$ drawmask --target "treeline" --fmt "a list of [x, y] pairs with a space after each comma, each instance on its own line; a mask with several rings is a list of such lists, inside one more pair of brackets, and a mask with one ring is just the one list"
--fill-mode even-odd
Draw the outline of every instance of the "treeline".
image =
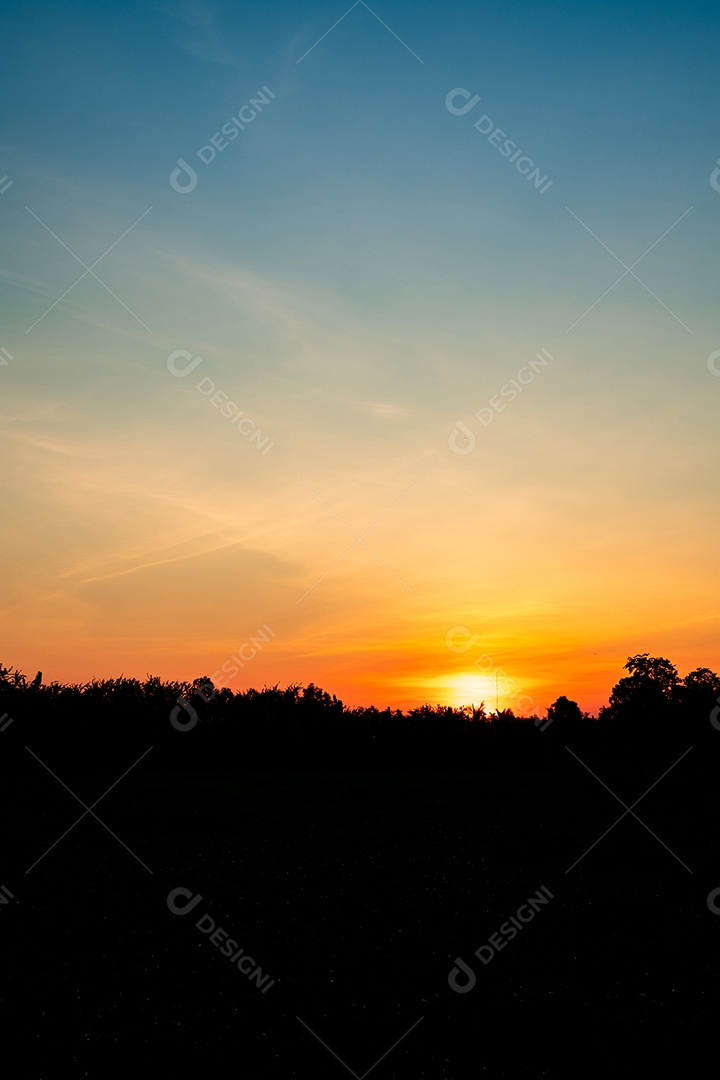
[[707, 746], [720, 739], [720, 677], [708, 668], [697, 668], [681, 679], [674, 665], [664, 658], [640, 654], [629, 657], [622, 676], [597, 717], [582, 712], [576, 702], [562, 695], [540, 716], [518, 718], [509, 710], [488, 712], [483, 705], [457, 708], [426, 705], [406, 711], [371, 707], [351, 708], [314, 684], [244, 690], [216, 689], [207, 677], [181, 682], [119, 677], [78, 684], [43, 683], [40, 671], [32, 680], [19, 671], [0, 666], [0, 761], [11, 770], [20, 757], [12, 748], [27, 747], [50, 764], [115, 769], [152, 745], [154, 769], [313, 767], [354, 768], [476, 767], [508, 760], [535, 762], [551, 759], [567, 744], [617, 758], [655, 758], [690, 745]]

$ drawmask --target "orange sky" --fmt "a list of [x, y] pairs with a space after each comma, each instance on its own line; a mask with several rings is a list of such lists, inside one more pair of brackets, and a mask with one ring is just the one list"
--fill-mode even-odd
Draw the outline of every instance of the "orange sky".
[[[708, 587], [717, 557], [713, 534], [702, 526], [703, 504], [671, 514], [668, 502], [660, 503], [602, 483], [567, 482], [562, 492], [518, 474], [510, 491], [486, 458], [474, 467], [474, 484], [466, 484], [467, 459], [459, 461], [442, 446], [410, 457], [398, 475], [382, 468], [383, 449], [350, 448], [343, 482], [312, 451], [289, 477], [280, 451], [259, 460], [264, 477], [242, 475], [259, 464], [249, 447], [229, 482], [221, 469], [226, 447], [209, 426], [162, 441], [153, 437], [153, 427], [107, 430], [103, 438], [63, 431], [63, 420], [27, 402], [36, 415], [12, 441], [15, 487], [6, 530], [3, 589], [12, 632], [1, 661], [60, 681], [124, 675], [187, 678], [220, 672], [242, 648], [243, 667], [227, 684], [234, 688], [313, 681], [351, 705], [480, 704], [494, 708], [497, 671], [501, 706], [539, 714], [561, 693], [593, 712], [605, 702], [628, 654], [643, 651], [668, 656], [683, 673], [699, 664], [717, 668], [717, 599]], [[573, 435], [564, 434], [545, 466], [564, 471]], [[510, 437], [502, 472], [521, 467], [522, 446], [513, 450]], [[360, 545], [338, 517], [360, 536], [389, 509]], [[689, 533], [695, 536], [692, 561], [685, 558]], [[581, 455], [590, 459], [596, 450], [586, 438]], [[184, 446], [185, 466], [173, 464]]]
[[[79, 122], [73, 87], [34, 65], [35, 37], [16, 58], [17, 105], [0, 170], [13, 181], [0, 198], [5, 241], [0, 268], [3, 327], [0, 341], [1, 663], [62, 681], [118, 676], [190, 678], [216, 673], [266, 625], [273, 633], [229, 682], [233, 689], [314, 682], [350, 705], [480, 704], [505, 707], [542, 713], [562, 693], [593, 713], [606, 701], [630, 653], [664, 654], [684, 673], [697, 666], [720, 669], [719, 466], [720, 369], [707, 361], [717, 354], [717, 263], [720, 193], [710, 180], [717, 156], [717, 121], [705, 85], [715, 86], [714, 54], [697, 19], [683, 25], [705, 65], [689, 83], [681, 49], [674, 69], [639, 27], [609, 87], [604, 63], [590, 78], [582, 49], [568, 51], [550, 22], [543, 30], [547, 101], [534, 65], [509, 80], [506, 53], [491, 48], [479, 66], [465, 18], [487, 42], [486, 18], [505, 22], [500, 6], [495, 14], [442, 13], [442, 32], [453, 35], [452, 70], [418, 60], [360, 8], [299, 65], [281, 19], [267, 36], [233, 38], [233, 61], [186, 53], [164, 14], [148, 7], [158, 61], [139, 81], [102, 78], [109, 106], [97, 110], [92, 131]], [[553, 179], [542, 193], [472, 124], [491, 99], [516, 140]], [[194, 150], [264, 84], [273, 100], [212, 164], [199, 163]], [[102, 56], [109, 35], [89, 26], [84, 47], [62, 22], [53, 25], [69, 70], [96, 92], [85, 55]], [[667, 109], [659, 133], [657, 96], [637, 92], [638, 56], [660, 71]], [[196, 162], [198, 185], [182, 192], [170, 182], [179, 157]], [[474, 113], [449, 110], [446, 95], [465, 81], [454, 102], [484, 97]], [[47, 111], [41, 78], [64, 106]], [[180, 61], [194, 64], [198, 77], [177, 80]], [[610, 110], [605, 128], [595, 122], [599, 100]], [[459, 649], [457, 626], [474, 640]], [[634, 131], [655, 131], [639, 148]]]

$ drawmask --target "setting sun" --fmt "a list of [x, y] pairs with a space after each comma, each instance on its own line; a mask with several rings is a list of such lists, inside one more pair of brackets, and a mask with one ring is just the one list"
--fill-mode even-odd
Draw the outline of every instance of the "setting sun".
[[719, 3], [498, 2], [139, 0], [5, 0], [0, 10], [3, 141], [0, 147], [0, 503], [0, 752], [4, 802], [0, 934], [4, 1050], [27, 1077], [115, 1075], [142, 1060], [182, 1080], [237, 1071], [264, 1077], [553, 1077], [650, 1071], [702, 1075], [702, 1033], [717, 1026], [720, 877], [717, 777], [720, 772], [720, 323]]
[[[478, 708], [483, 702], [488, 713], [496, 708], [496, 681], [494, 677], [477, 674], [464, 673], [453, 677], [449, 680], [449, 699], [447, 703], [456, 707], [467, 705], [472, 705]], [[503, 696], [499, 694], [499, 706], [503, 708]]]
[[[232, 690], [313, 681], [354, 707], [372, 702], [400, 709], [438, 702], [539, 715], [563, 693], [593, 713], [606, 703], [622, 657], [641, 649], [674, 656], [681, 668], [713, 664], [720, 627], [717, 575], [717, 291], [709, 284], [720, 204], [715, 119], [697, 92], [697, 131], [679, 125], [643, 164], [613, 135], [600, 151], [596, 125], [583, 126], [581, 102], [554, 89], [568, 116], [559, 121], [532, 87], [503, 111], [498, 93], [508, 74], [501, 49], [474, 66], [471, 5], [456, 5], [456, 58], [444, 72], [420, 62], [359, 2], [332, 17], [309, 4], [318, 32], [290, 55], [294, 17], [272, 17], [255, 40], [235, 28], [249, 55], [229, 66], [214, 31], [198, 46], [184, 37], [218, 22], [148, 8], [138, 40], [152, 41], [157, 54], [140, 79], [108, 82], [94, 128], [79, 130], [75, 82], [58, 85], [53, 63], [36, 64], [35, 30], [20, 31], [15, 69], [7, 73], [18, 101], [54, 100], [53, 111], [10, 109], [0, 176], [6, 314], [0, 343], [4, 532], [0, 579], [8, 631], [2, 661], [60, 682], [125, 675], [191, 679], [207, 672]], [[47, 48], [75, 72], [84, 69], [84, 49], [124, 40], [124, 6], [114, 14], [99, 7], [83, 38], [53, 14]], [[646, 290], [628, 272], [613, 283], [612, 251], [653, 271]], [[638, 98], [633, 130], [655, 130], [654, 95]], [[168, 79], [185, 57], [198, 68], [168, 96]], [[101, 272], [70, 273], [82, 256]], [[544, 251], [542, 275], [528, 250]], [[139, 132], [151, 101], [152, 128]]]

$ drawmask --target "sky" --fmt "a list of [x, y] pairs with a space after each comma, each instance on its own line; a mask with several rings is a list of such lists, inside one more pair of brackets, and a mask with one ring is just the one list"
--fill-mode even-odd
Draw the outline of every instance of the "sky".
[[562, 693], [593, 713], [606, 702], [629, 654], [668, 656], [683, 674], [699, 665], [719, 670], [718, 495], [720, 388], [720, 142], [716, 4], [440, 3], [125, 3], [5, 3], [0, 13], [0, 366], [2, 663], [64, 682], [119, 676], [191, 679], [205, 674], [234, 689], [313, 682], [352, 705], [480, 704], [540, 715]]

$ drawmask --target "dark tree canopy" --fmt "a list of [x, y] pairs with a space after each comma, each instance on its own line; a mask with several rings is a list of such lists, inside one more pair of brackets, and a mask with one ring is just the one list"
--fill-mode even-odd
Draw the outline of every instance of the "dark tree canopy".
[[660, 688], [664, 696], [669, 700], [673, 700], [674, 693], [680, 681], [677, 669], [670, 661], [662, 657], [651, 657], [646, 653], [629, 656], [624, 668], [630, 672], [632, 678], [650, 680]]
[[0, 716], [4, 724], [0, 751], [21, 737], [37, 751], [46, 746], [56, 762], [66, 759], [72, 763], [130, 761], [152, 744], [153, 758], [161, 768], [212, 766], [222, 762], [243, 762], [262, 767], [278, 764], [344, 767], [426, 764], [470, 765], [500, 759], [506, 753], [512, 761], [540, 759], [554, 748], [591, 746], [618, 755], [651, 753], [677, 744], [679, 752], [714, 737], [720, 728], [720, 677], [708, 667], [697, 667], [681, 679], [670, 660], [643, 653], [627, 657], [623, 675], [612, 689], [609, 702], [596, 719], [583, 712], [577, 702], [562, 694], [547, 709], [547, 717], [516, 717], [510, 709], [487, 713], [484, 707], [427, 704], [405, 711], [371, 706], [351, 708], [313, 683], [240, 690], [216, 689], [207, 676], [180, 682], [166, 682], [156, 677], [93, 679], [81, 685], [43, 684], [40, 671], [31, 681], [20, 671], [0, 665]]
[[577, 702], [562, 695], [551, 705], [547, 708], [547, 716], [548, 720], [562, 724], [564, 726], [575, 725], [583, 720], [583, 714]]

